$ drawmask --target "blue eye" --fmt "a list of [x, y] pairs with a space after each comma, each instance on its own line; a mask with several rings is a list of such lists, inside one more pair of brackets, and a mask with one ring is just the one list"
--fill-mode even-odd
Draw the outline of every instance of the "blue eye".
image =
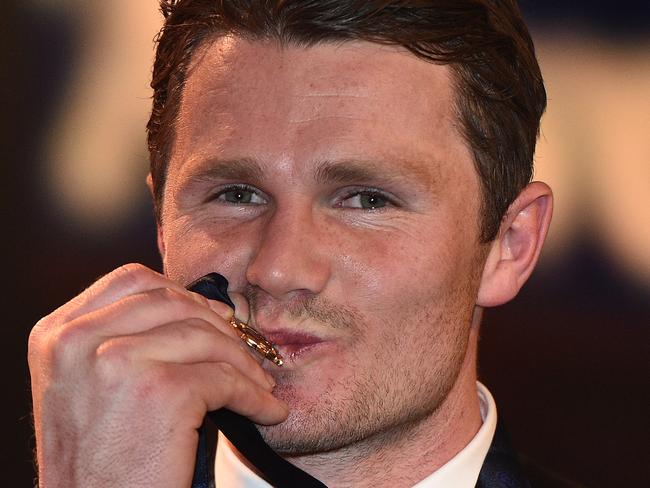
[[228, 187], [218, 192], [214, 197], [215, 200], [222, 201], [232, 204], [239, 205], [254, 204], [263, 204], [267, 202], [262, 198], [255, 189], [242, 185], [238, 185], [236, 186]]
[[359, 195], [359, 201], [362, 208], [370, 209], [379, 208], [386, 206], [388, 202], [382, 195], [370, 193], [363, 193]]
[[353, 194], [344, 199], [340, 204], [341, 207], [356, 208], [367, 210], [372, 210], [385, 207], [390, 204], [389, 199], [385, 196], [378, 192], [372, 191], [360, 191]]

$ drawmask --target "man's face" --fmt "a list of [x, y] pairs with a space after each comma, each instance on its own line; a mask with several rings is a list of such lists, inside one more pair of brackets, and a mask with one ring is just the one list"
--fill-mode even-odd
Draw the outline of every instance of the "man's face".
[[166, 273], [183, 284], [214, 270], [229, 278], [231, 291], [245, 293], [251, 304], [251, 323], [278, 345], [287, 362], [281, 368], [265, 363], [277, 380], [276, 395], [289, 403], [289, 420], [261, 430], [270, 445], [287, 453], [308, 453], [341, 447], [363, 439], [378, 439], [425, 418], [442, 404], [463, 367], [484, 250], [478, 242], [480, 197], [479, 183], [470, 152], [459, 133], [453, 109], [453, 90], [449, 68], [424, 62], [400, 49], [359, 42], [301, 48], [229, 38], [218, 39], [195, 54], [182, 99], [162, 210], [161, 245]]

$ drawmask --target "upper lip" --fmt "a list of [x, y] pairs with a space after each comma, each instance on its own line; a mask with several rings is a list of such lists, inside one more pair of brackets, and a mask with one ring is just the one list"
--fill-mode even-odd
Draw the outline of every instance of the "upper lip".
[[266, 339], [276, 346], [297, 345], [308, 345], [323, 342], [327, 339], [325, 339], [306, 332], [287, 329], [279, 329], [275, 330], [268, 330], [260, 331]]

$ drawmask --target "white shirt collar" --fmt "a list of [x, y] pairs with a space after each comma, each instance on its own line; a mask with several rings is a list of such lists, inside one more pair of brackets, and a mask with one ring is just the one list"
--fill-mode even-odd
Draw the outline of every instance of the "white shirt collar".
[[497, 416], [496, 407], [493, 397], [485, 386], [477, 381], [477, 386], [481, 416], [484, 423], [471, 441], [458, 453], [451, 459], [428, 477], [416, 484], [413, 488], [436, 488], [443, 487], [474, 488], [484, 461], [495, 433]]
[[[482, 426], [470, 442], [448, 462], [426, 478], [416, 484], [413, 488], [440, 488], [453, 486], [459, 488], [474, 488], [481, 468], [490, 446], [496, 429], [497, 417], [496, 405], [492, 396], [485, 386], [477, 381], [477, 386], [481, 416], [483, 421]], [[220, 432], [215, 463], [215, 483], [217, 488], [273, 488], [267, 482], [258, 476], [239, 459], [229, 444]]]

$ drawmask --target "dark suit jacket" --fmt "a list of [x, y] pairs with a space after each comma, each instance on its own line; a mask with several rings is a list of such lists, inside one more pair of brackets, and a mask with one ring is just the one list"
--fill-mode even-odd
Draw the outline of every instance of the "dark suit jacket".
[[[544, 468], [539, 464], [528, 458], [520, 458], [511, 447], [508, 437], [503, 425], [499, 422], [492, 442], [477, 481], [476, 488], [513, 488], [517, 487], [544, 488], [585, 488], [578, 484], [572, 482], [549, 470]], [[523, 461], [520, 465], [519, 461]]]
[[[494, 437], [478, 478], [476, 488], [580, 488], [580, 486], [552, 474], [529, 461], [525, 463], [525, 470], [519, 464], [517, 456], [511, 447], [506, 433], [502, 425], [498, 424]], [[192, 488], [214, 488], [214, 464], [216, 448], [217, 431], [213, 424], [207, 423], [201, 433], [197, 459], [196, 470]], [[296, 484], [289, 487], [277, 487], [281, 488], [293, 488], [298, 486], [304, 488], [304, 484]]]

